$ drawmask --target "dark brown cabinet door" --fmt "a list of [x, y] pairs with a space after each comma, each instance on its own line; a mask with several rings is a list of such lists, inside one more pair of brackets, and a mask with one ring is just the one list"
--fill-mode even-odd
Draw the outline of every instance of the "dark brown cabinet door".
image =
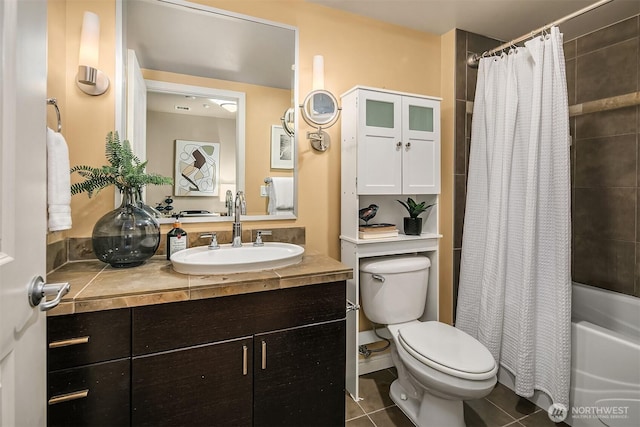
[[130, 358], [94, 364], [81, 367], [56, 371], [48, 373], [48, 399], [47, 416], [48, 426], [128, 426], [130, 422]]
[[344, 319], [325, 323], [256, 335], [254, 341], [254, 426], [343, 426], [345, 410], [345, 352], [346, 340]]
[[132, 358], [132, 425], [140, 426], [250, 426], [252, 422], [252, 401], [253, 373], [251, 364], [253, 356], [253, 342], [251, 336], [238, 339]]

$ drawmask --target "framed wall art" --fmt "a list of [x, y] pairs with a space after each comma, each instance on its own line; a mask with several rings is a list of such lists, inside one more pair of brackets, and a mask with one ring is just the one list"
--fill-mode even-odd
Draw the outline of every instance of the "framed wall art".
[[293, 142], [293, 138], [288, 135], [280, 125], [271, 125], [271, 169], [293, 169], [294, 163], [295, 148]]
[[220, 143], [182, 140], [175, 140], [175, 158], [174, 191], [174, 196], [219, 196], [220, 161]]

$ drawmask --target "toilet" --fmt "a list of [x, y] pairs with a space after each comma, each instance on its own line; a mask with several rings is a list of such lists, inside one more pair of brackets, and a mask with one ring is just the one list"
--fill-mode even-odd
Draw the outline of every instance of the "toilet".
[[393, 382], [390, 388], [390, 396], [399, 408], [419, 427], [464, 427], [463, 400], [477, 399], [488, 395], [496, 384], [498, 367], [492, 355], [486, 347], [470, 335], [447, 324], [435, 321], [419, 322], [426, 305], [430, 259], [420, 255], [375, 257], [360, 262], [360, 293], [365, 314], [372, 322], [385, 325], [393, 337], [392, 358], [398, 373], [398, 379]]

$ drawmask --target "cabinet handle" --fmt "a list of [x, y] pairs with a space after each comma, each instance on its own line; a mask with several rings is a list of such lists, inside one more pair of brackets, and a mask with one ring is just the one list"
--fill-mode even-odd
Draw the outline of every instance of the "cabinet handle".
[[243, 376], [246, 376], [248, 372], [248, 362], [247, 357], [248, 353], [248, 349], [246, 345], [243, 345]]
[[406, 142], [406, 146], [405, 144], [407, 150], [410, 149], [411, 145], [411, 144], [409, 141], [407, 144]]
[[263, 340], [261, 345], [262, 349], [261, 362], [261, 369], [264, 370], [266, 369], [266, 357], [267, 345], [265, 341]]
[[88, 343], [89, 341], [90, 336], [83, 336], [85, 337], [81, 337], [63, 340], [57, 341], [52, 342], [48, 344], [48, 348], [52, 349], [69, 346], [80, 344]]
[[398, 141], [396, 145], [396, 146], [399, 150], [402, 146], [402, 142], [400, 141]]
[[80, 391], [59, 395], [51, 397], [48, 401], [48, 405], [52, 405], [78, 399], [86, 398], [88, 394], [89, 390], [85, 389]]

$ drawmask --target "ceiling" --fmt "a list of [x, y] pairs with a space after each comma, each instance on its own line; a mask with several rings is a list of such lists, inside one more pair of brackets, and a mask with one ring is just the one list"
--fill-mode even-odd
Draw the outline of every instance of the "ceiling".
[[125, 46], [135, 51], [141, 68], [166, 71], [181, 74], [235, 81], [276, 88], [291, 89], [293, 84], [292, 65], [295, 61], [295, 32], [292, 28], [269, 23], [259, 20], [253, 20], [217, 9], [173, 0], [125, 0], [123, 10]]
[[[309, 2], [342, 10], [398, 25], [440, 35], [456, 28], [504, 41], [512, 40], [550, 23], [571, 13], [597, 2], [597, 0], [305, 0]], [[626, 18], [640, 13], [640, 0], [614, 0], [596, 9], [560, 25], [565, 42]]]
[[151, 92], [147, 92], [147, 110], [167, 113], [211, 117], [236, 120], [236, 113], [230, 112], [223, 108], [215, 102], [207, 98], [167, 93]]

